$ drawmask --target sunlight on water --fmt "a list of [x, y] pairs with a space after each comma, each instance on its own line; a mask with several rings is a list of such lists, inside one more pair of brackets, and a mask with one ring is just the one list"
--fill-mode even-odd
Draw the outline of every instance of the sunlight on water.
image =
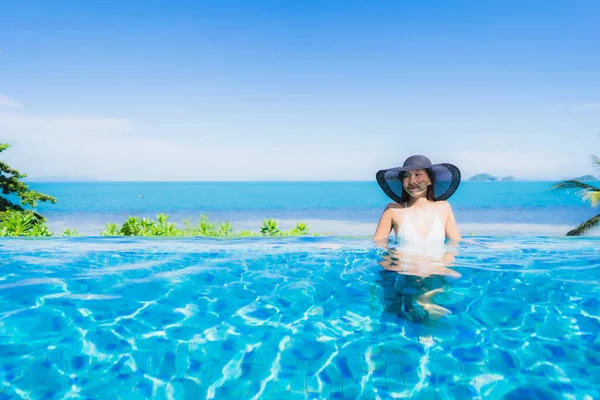
[[596, 238], [520, 238], [469, 238], [458, 248], [447, 247], [421, 252], [402, 246], [379, 249], [370, 240], [319, 238], [213, 240], [205, 239], [138, 239], [84, 238], [37, 240], [7, 239], [0, 241], [0, 398], [119, 398], [123, 399], [236, 398], [543, 398], [600, 398], [597, 383], [600, 379], [600, 241]]

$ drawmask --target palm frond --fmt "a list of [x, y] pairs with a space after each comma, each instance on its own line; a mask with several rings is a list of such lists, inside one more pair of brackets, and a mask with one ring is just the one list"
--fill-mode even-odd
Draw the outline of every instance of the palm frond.
[[580, 236], [582, 235], [591, 229], [599, 225], [600, 225], [600, 214], [597, 215], [589, 219], [577, 227], [573, 229], [567, 233], [567, 236]]
[[554, 191], [555, 190], [576, 189], [581, 190], [596, 191], [600, 191], [600, 188], [596, 187], [592, 185], [586, 184], [576, 180], [567, 180], [558, 183], [554, 185], [550, 190]]
[[600, 191], [589, 191], [584, 194], [583, 199], [585, 201], [589, 201], [593, 207], [597, 207], [600, 203]]

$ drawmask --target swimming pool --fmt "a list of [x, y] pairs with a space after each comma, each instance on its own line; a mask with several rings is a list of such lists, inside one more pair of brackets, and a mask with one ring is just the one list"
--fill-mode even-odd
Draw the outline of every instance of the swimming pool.
[[458, 249], [446, 249], [450, 257], [433, 266], [440, 275], [424, 276], [423, 261], [412, 261], [396, 249], [377, 249], [369, 239], [309, 238], [212, 240], [208, 239], [72, 238], [34, 240], [8, 239], [0, 240], [0, 398], [104, 398], [108, 399], [283, 398], [504, 398], [508, 399], [545, 398], [600, 399], [600, 238], [479, 237], [467, 239]]

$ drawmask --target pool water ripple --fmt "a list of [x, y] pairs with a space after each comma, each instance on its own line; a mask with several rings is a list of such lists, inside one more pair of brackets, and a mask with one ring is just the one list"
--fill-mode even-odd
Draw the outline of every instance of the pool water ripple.
[[440, 256], [418, 255], [398, 245], [380, 249], [367, 239], [304, 238], [268, 239], [154, 239], [72, 238], [43, 240], [3, 239], [0, 243], [0, 398], [118, 398], [122, 399], [237, 398], [426, 398], [587, 399], [599, 398], [600, 364], [600, 240], [596, 238], [469, 238], [457, 248], [445, 247]]

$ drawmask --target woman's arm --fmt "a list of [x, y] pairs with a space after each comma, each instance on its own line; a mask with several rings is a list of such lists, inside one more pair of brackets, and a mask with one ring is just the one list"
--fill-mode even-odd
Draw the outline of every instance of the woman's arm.
[[454, 216], [453, 211], [449, 203], [446, 202], [447, 210], [447, 218], [446, 222], [445, 231], [446, 238], [452, 241], [457, 242], [461, 240], [461, 236]]
[[384, 211], [381, 216], [375, 233], [372, 239], [377, 242], [381, 242], [385, 241], [387, 243], [388, 238], [391, 231], [393, 227], [393, 209], [388, 206]]

